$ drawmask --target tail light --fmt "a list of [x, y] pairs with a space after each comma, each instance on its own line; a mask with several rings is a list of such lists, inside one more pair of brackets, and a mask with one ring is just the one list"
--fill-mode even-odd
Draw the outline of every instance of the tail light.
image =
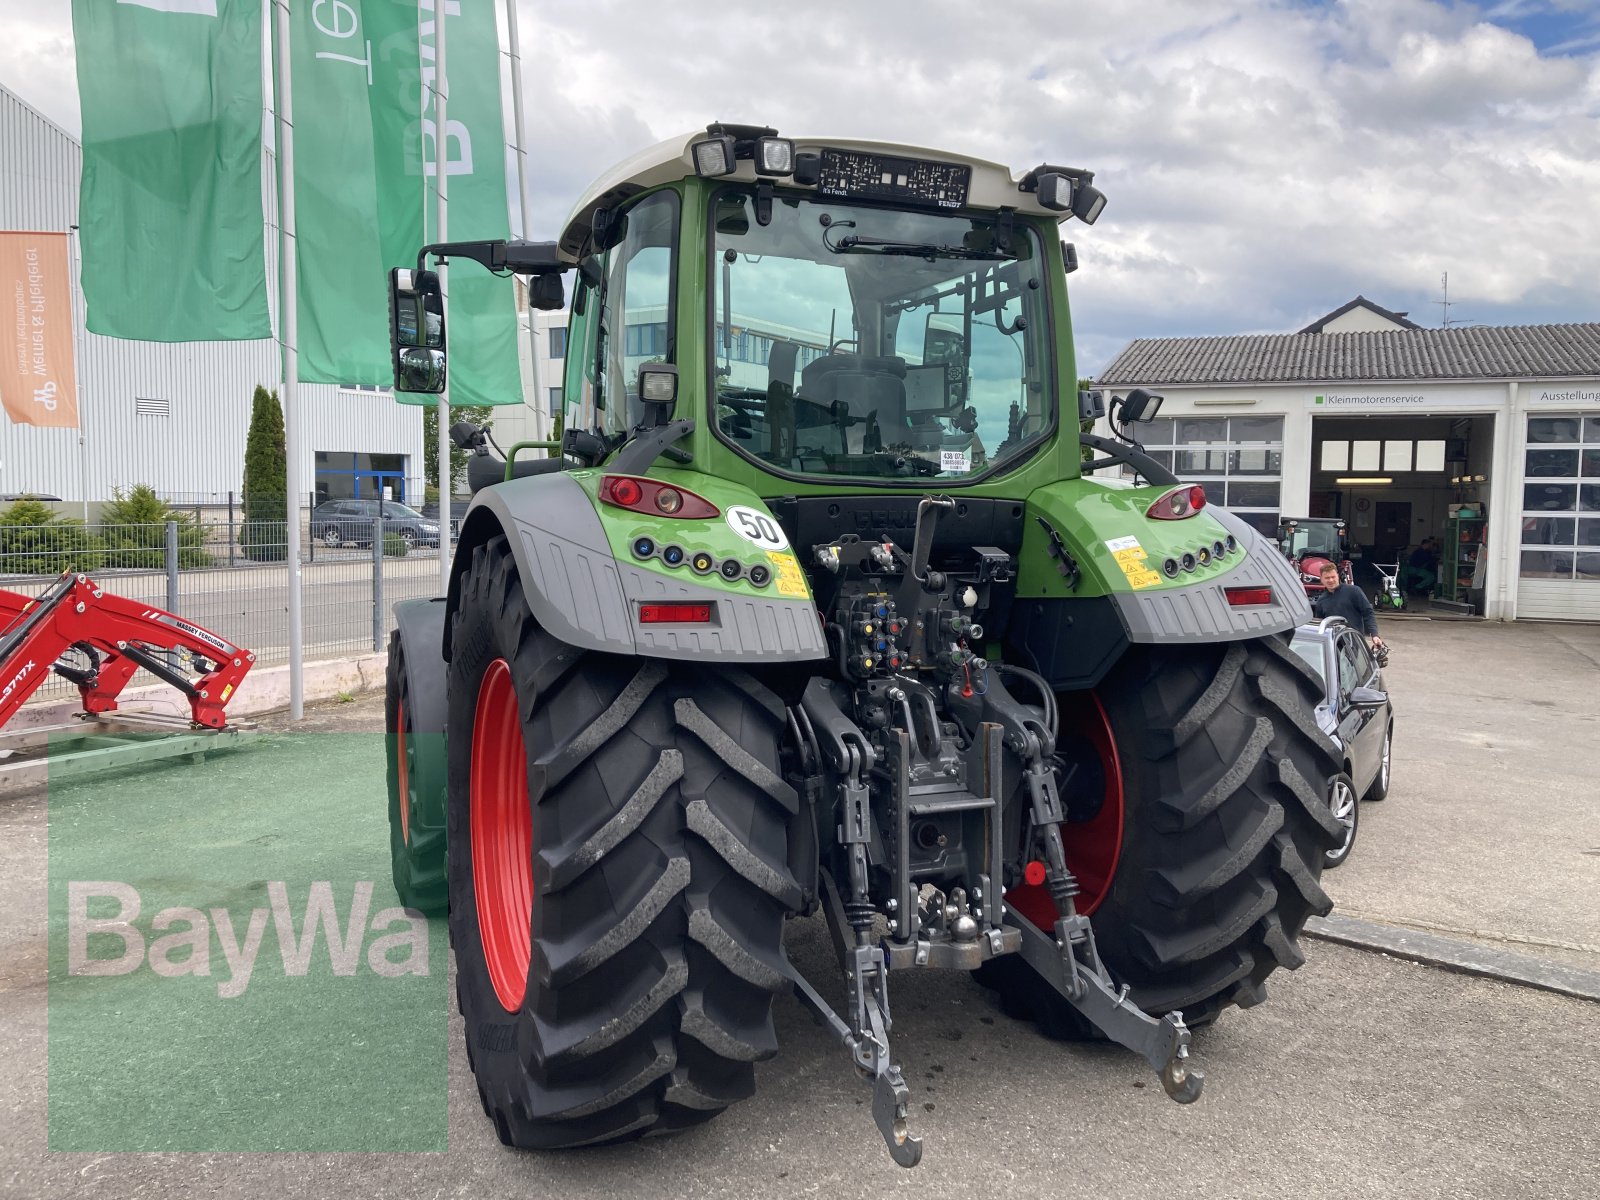
[[718, 508], [695, 493], [651, 478], [620, 475], [605, 475], [600, 483], [599, 498], [605, 503], [646, 515], [691, 519], [712, 519], [721, 515]]
[[1242, 587], [1228, 587], [1224, 589], [1226, 599], [1230, 607], [1268, 605], [1273, 603], [1273, 594], [1270, 587]]
[[639, 620], [641, 624], [670, 623], [710, 623], [712, 607], [709, 603], [642, 603], [639, 608]]
[[1180, 520], [1193, 516], [1205, 507], [1206, 499], [1203, 487], [1197, 484], [1179, 486], [1168, 491], [1151, 504], [1146, 513], [1147, 518], [1163, 520]]

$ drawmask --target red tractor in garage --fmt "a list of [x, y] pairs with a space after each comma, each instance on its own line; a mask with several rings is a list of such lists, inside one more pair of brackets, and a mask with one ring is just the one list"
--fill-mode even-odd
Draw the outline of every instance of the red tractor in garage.
[[1324, 591], [1319, 575], [1326, 564], [1331, 563], [1337, 566], [1344, 584], [1353, 585], [1353, 569], [1348, 547], [1346, 521], [1337, 518], [1303, 517], [1284, 517], [1279, 522], [1279, 545], [1285, 557], [1294, 564], [1308, 598], [1314, 598]]

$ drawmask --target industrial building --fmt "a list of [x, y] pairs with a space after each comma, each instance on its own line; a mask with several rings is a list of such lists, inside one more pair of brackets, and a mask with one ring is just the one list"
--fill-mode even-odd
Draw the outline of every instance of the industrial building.
[[1400, 562], [1427, 537], [1440, 538], [1439, 596], [1456, 606], [1494, 619], [1600, 619], [1600, 323], [1429, 329], [1359, 297], [1294, 334], [1136, 339], [1120, 352], [1095, 382], [1115, 392], [1142, 386], [1166, 397], [1158, 419], [1138, 434], [1150, 453], [1273, 536], [1281, 516], [1330, 516], [1348, 521], [1349, 540], [1367, 562]]
[[[274, 388], [281, 376], [281, 353], [276, 341], [161, 343], [126, 341], [86, 332], [84, 302], [74, 268], [75, 353], [80, 427], [43, 428], [0, 420], [0, 494], [39, 494], [87, 507], [135, 484], [148, 484], [170, 501], [219, 505], [240, 491], [253, 391], [258, 383]], [[424, 496], [423, 428], [421, 407], [398, 404], [386, 390], [302, 383], [294, 451], [319, 498], [382, 495], [420, 505]], [[0, 230], [67, 233], [77, 224], [81, 149], [79, 141], [0, 85]], [[535, 313], [534, 337], [523, 342], [524, 403], [497, 410], [497, 425], [507, 436], [531, 438], [548, 435], [549, 389], [561, 386], [560, 360], [549, 359], [551, 323], [564, 326], [565, 313]], [[542, 358], [538, 396], [531, 391], [531, 342], [538, 341]], [[269, 295], [276, 296], [276, 237], [267, 238]], [[271, 220], [274, 197], [265, 187], [264, 203]], [[161, 304], [160, 290], [152, 288], [149, 303]]]

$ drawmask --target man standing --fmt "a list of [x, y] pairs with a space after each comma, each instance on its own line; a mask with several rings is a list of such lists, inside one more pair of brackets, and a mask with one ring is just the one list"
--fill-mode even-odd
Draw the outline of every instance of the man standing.
[[1369, 600], [1359, 588], [1344, 584], [1337, 566], [1330, 562], [1323, 566], [1320, 576], [1325, 591], [1312, 604], [1318, 618], [1337, 616], [1344, 619], [1347, 624], [1363, 633], [1374, 650], [1382, 648], [1384, 644], [1378, 633], [1375, 613]]

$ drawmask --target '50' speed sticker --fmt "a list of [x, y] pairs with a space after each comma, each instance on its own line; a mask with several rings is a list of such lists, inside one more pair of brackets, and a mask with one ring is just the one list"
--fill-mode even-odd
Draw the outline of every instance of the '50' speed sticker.
[[774, 551], [787, 549], [789, 544], [781, 528], [775, 520], [763, 512], [746, 506], [733, 506], [727, 510], [726, 521], [732, 531], [745, 540], [765, 550]]

